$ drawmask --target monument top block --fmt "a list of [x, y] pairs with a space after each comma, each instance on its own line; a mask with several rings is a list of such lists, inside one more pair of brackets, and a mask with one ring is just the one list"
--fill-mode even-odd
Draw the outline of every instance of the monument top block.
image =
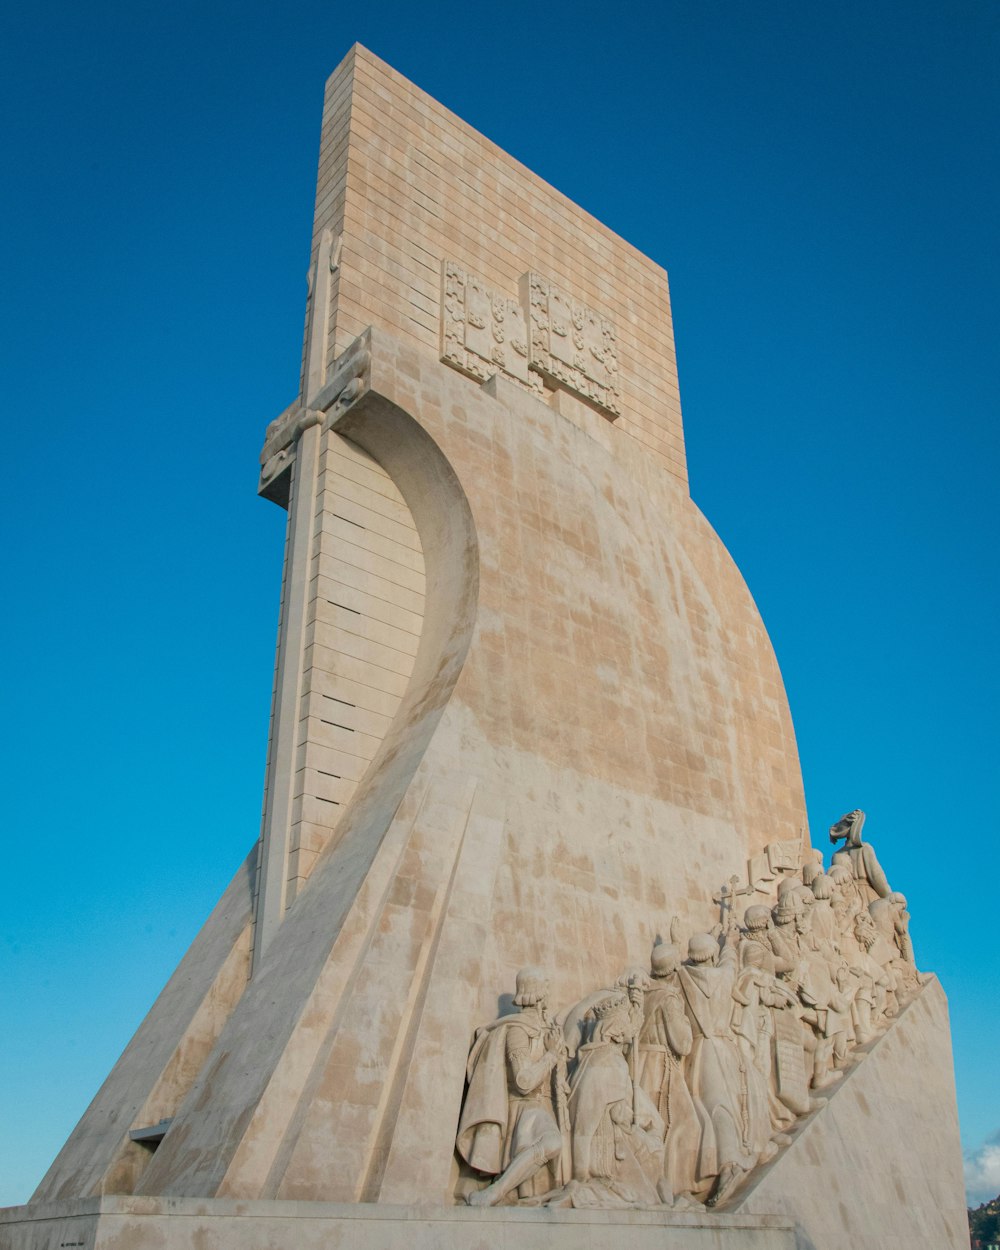
[[480, 381], [499, 371], [529, 386], [573, 420], [588, 421], [593, 410], [615, 423], [616, 437], [634, 439], [670, 473], [687, 480], [667, 275], [664, 270], [360, 45], [355, 45], [326, 83], [312, 257], [316, 263], [324, 233], [331, 239], [332, 289], [326, 364], [330, 365], [368, 325], [384, 328]]

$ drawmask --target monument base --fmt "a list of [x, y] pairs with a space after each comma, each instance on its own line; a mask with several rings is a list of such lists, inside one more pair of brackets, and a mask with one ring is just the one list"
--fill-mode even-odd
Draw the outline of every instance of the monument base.
[[766, 1215], [685, 1213], [656, 1210], [592, 1210], [431, 1208], [382, 1205], [107, 1196], [96, 1198], [9, 1208], [0, 1212], [0, 1246], [5, 1250], [200, 1250], [408, 1250], [603, 1250], [626, 1244], [634, 1250], [796, 1250], [792, 1220]]

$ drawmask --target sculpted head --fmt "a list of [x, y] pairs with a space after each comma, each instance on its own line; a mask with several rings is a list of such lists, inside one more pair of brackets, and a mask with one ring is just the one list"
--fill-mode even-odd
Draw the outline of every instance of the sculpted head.
[[801, 876], [805, 885], [811, 885], [817, 875], [822, 874], [823, 870], [823, 858], [822, 853], [814, 848], [810, 848], [804, 853], [801, 869]]
[[668, 977], [678, 970], [681, 962], [681, 953], [677, 947], [671, 943], [657, 942], [654, 946], [650, 957], [651, 975], [655, 978], [660, 979]]
[[593, 1040], [621, 1044], [630, 1040], [632, 1034], [629, 1013], [629, 1001], [626, 995], [619, 993], [603, 999], [594, 1006], [593, 1013], [597, 1021]]
[[766, 905], [754, 904], [745, 910], [743, 923], [745, 929], [751, 934], [759, 934], [770, 928], [772, 923], [771, 911]]
[[544, 1005], [549, 993], [549, 984], [547, 976], [541, 968], [535, 967], [528, 967], [520, 970], [516, 976], [514, 1004], [520, 1008]]
[[719, 947], [717, 939], [708, 933], [696, 933], [690, 938], [688, 946], [688, 962], [697, 965], [702, 965], [708, 963], [714, 963], [719, 953]]
[[865, 813], [860, 809], [855, 809], [842, 816], [830, 829], [830, 840], [835, 843], [843, 839], [846, 847], [856, 848], [861, 846], [861, 832], [865, 818]]
[[811, 886], [814, 897], [819, 901], [830, 900], [834, 892], [834, 883], [829, 876], [820, 872], [813, 880]]

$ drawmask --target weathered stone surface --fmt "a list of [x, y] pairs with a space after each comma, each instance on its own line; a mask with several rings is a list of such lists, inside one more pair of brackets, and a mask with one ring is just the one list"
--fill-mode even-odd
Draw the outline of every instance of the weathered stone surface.
[[[678, 913], [691, 930], [709, 926], [716, 915], [702, 882], [726, 880], [775, 837], [793, 837], [804, 821], [794, 742], [775, 660], [742, 579], [679, 483], [626, 438], [614, 455], [582, 429], [512, 384], [489, 392], [384, 332], [370, 333], [370, 385], [325, 437], [346, 438], [382, 463], [408, 505], [424, 548], [428, 591], [420, 643], [408, 689], [331, 842], [322, 852], [186, 1098], [162, 1112], [175, 1120], [135, 1186], [137, 1193], [452, 1203], [453, 1151], [468, 1040], [521, 966], [560, 952], [555, 992], [563, 1003], [589, 992], [596, 972], [610, 984]], [[131, 1125], [105, 1123], [108, 1146]], [[66, 1192], [54, 1174], [40, 1196]]]
[[798, 1250], [790, 1222], [774, 1216], [713, 1216], [663, 1211], [573, 1211], [525, 1210], [475, 1211], [464, 1207], [438, 1210], [381, 1205], [132, 1198], [115, 1197], [0, 1210], [0, 1246], [5, 1250], [49, 1250], [60, 1245], [96, 1250], [193, 1250], [368, 1250], [604, 1250], [623, 1243], [636, 1250]]
[[885, 1250], [966, 1250], [968, 1234], [947, 1005], [940, 983], [933, 979], [847, 1076], [826, 1105], [796, 1132], [793, 1142], [761, 1174], [733, 1208], [740, 1213], [769, 1212], [787, 1216], [796, 1222], [799, 1250], [852, 1250], [870, 1246]]
[[[449, 259], [497, 293], [516, 298], [523, 275], [536, 272], [575, 302], [612, 322], [616, 339], [620, 415], [614, 424], [621, 441], [636, 441], [645, 454], [683, 482], [687, 476], [667, 275], [660, 267], [364, 48], [356, 45], [328, 81], [325, 98], [312, 257], [319, 257], [325, 233], [339, 240], [326, 359], [330, 365], [368, 325], [381, 326], [436, 358], [441, 350], [441, 263]], [[583, 421], [596, 414], [581, 403]], [[612, 390], [602, 373], [595, 381]]]
[[[812, 1224], [796, 1163], [825, 1132], [849, 1190], [858, 1168], [835, 1144], [858, 1130], [857, 1098], [833, 1113], [887, 1044], [915, 1054], [883, 1131], [909, 1133], [922, 1064], [947, 1062], [937, 1024], [914, 1030], [927, 989], [813, 1121], [794, 1127], [813, 1096], [918, 988], [903, 897], [889, 891], [853, 812], [829, 875], [810, 846], [791, 717], [768, 636], [738, 569], [687, 493], [665, 273], [362, 49], [355, 47], [327, 84], [302, 393], [266, 430], [259, 491], [290, 511], [264, 813], [258, 847], [37, 1191], [33, 1207], [6, 1216], [3, 1235], [19, 1250], [61, 1242], [107, 1246], [516, 1245], [789, 1246], [784, 1217], [656, 1211], [476, 1210], [455, 1203], [542, 1198], [539, 1171], [562, 1162], [565, 1202], [732, 1202], [749, 1169], [770, 1159], [778, 1124], [795, 1138], [742, 1202], [755, 1205], [783, 1168], [786, 1211], [826, 1250], [848, 1225], [882, 1234], [890, 1188], [866, 1172], [854, 1224], [825, 1193]], [[503, 1064], [547, 1068], [564, 1086], [525, 1076], [526, 1091], [501, 1083], [493, 1120], [461, 1120], [473, 1032], [506, 1011], [518, 973], [526, 1044], [496, 1049]], [[550, 1097], [552, 1114], [526, 1114], [506, 1157], [455, 1144], [461, 1126], [507, 1129], [507, 1099]], [[903, 1191], [913, 1204], [910, 1246], [946, 1246], [917, 1189]], [[946, 1133], [937, 1178], [943, 1210], [954, 1205], [956, 1153]], [[574, 1011], [555, 1030], [538, 1005], [535, 965], [547, 969], [551, 1001]], [[670, 1135], [682, 1084], [698, 1126]], [[67, 1215], [37, 1204], [117, 1193]]]

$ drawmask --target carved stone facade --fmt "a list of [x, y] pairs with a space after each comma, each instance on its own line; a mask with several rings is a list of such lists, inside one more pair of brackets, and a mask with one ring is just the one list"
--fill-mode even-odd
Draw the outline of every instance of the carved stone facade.
[[[865, 814], [855, 810], [830, 829], [833, 841], [845, 836], [860, 868], [856, 874], [834, 864], [828, 876], [811, 849], [791, 860], [787, 843], [767, 857], [783, 874], [767, 905], [752, 903], [737, 922], [736, 902], [762, 888], [735, 878], [716, 896], [721, 918], [713, 930], [683, 938], [677, 920], [651, 950], [650, 971], [626, 969], [615, 986], [596, 990], [561, 1013], [550, 1015], [548, 978], [537, 968], [520, 972], [513, 1004], [521, 1010], [477, 1031], [470, 1053], [457, 1150], [463, 1169], [458, 1191], [471, 1206], [519, 1202], [571, 1207], [664, 1205], [683, 1211], [726, 1204], [756, 1170], [790, 1144], [795, 1122], [824, 1106], [824, 1090], [836, 1085], [921, 988], [909, 937], [909, 917], [903, 895], [869, 887], [875, 851], [859, 837]], [[872, 890], [870, 902], [858, 894], [860, 881]]]
[[608, 319], [574, 298], [555, 284], [535, 273], [528, 273], [521, 281], [522, 301], [529, 312], [531, 365], [547, 379], [585, 397], [615, 416], [621, 413], [618, 386], [618, 361], [615, 328]]
[[485, 381], [499, 371], [516, 381], [540, 390], [540, 379], [529, 374], [529, 355], [526, 317], [518, 301], [493, 290], [479, 278], [466, 272], [453, 262], [447, 261], [443, 264], [442, 327], [442, 361], [479, 380]]
[[[810, 844], [792, 719], [767, 633], [741, 574], [688, 493], [666, 273], [362, 48], [353, 49], [327, 86], [301, 390], [265, 434], [259, 492], [288, 512], [263, 819], [246, 861], [25, 1208], [0, 1218], [3, 1247], [123, 1244], [141, 1250], [354, 1246], [384, 1250], [463, 1250], [488, 1245], [603, 1246], [847, 1250], [866, 1244], [959, 1250], [965, 1213], [945, 1007], [913, 966], [905, 899], [892, 892], [854, 812], [833, 830], [841, 846], [827, 872]], [[837, 1174], [845, 1196], [821, 1226], [807, 1185], [774, 1186], [775, 1168], [800, 1177], [819, 1161]], [[878, 1120], [880, 1161], [922, 1182], [907, 1189], [868, 1174], [866, 1131]], [[873, 1222], [849, 1243], [841, 1236], [851, 1189], [863, 1190]], [[879, 1107], [847, 1091], [883, 1052]], [[721, 1210], [765, 1184], [770, 1196], [751, 1216]], [[934, 1085], [932, 1131], [921, 1091]], [[513, 988], [516, 1012], [496, 996]]]
[[612, 419], [621, 414], [615, 327], [608, 319], [535, 272], [524, 274], [520, 284], [520, 302], [490, 288], [484, 281], [448, 259], [442, 266], [442, 331], [441, 361], [482, 382], [499, 373], [540, 394], [546, 382], [551, 388], [563, 388], [593, 403]]

